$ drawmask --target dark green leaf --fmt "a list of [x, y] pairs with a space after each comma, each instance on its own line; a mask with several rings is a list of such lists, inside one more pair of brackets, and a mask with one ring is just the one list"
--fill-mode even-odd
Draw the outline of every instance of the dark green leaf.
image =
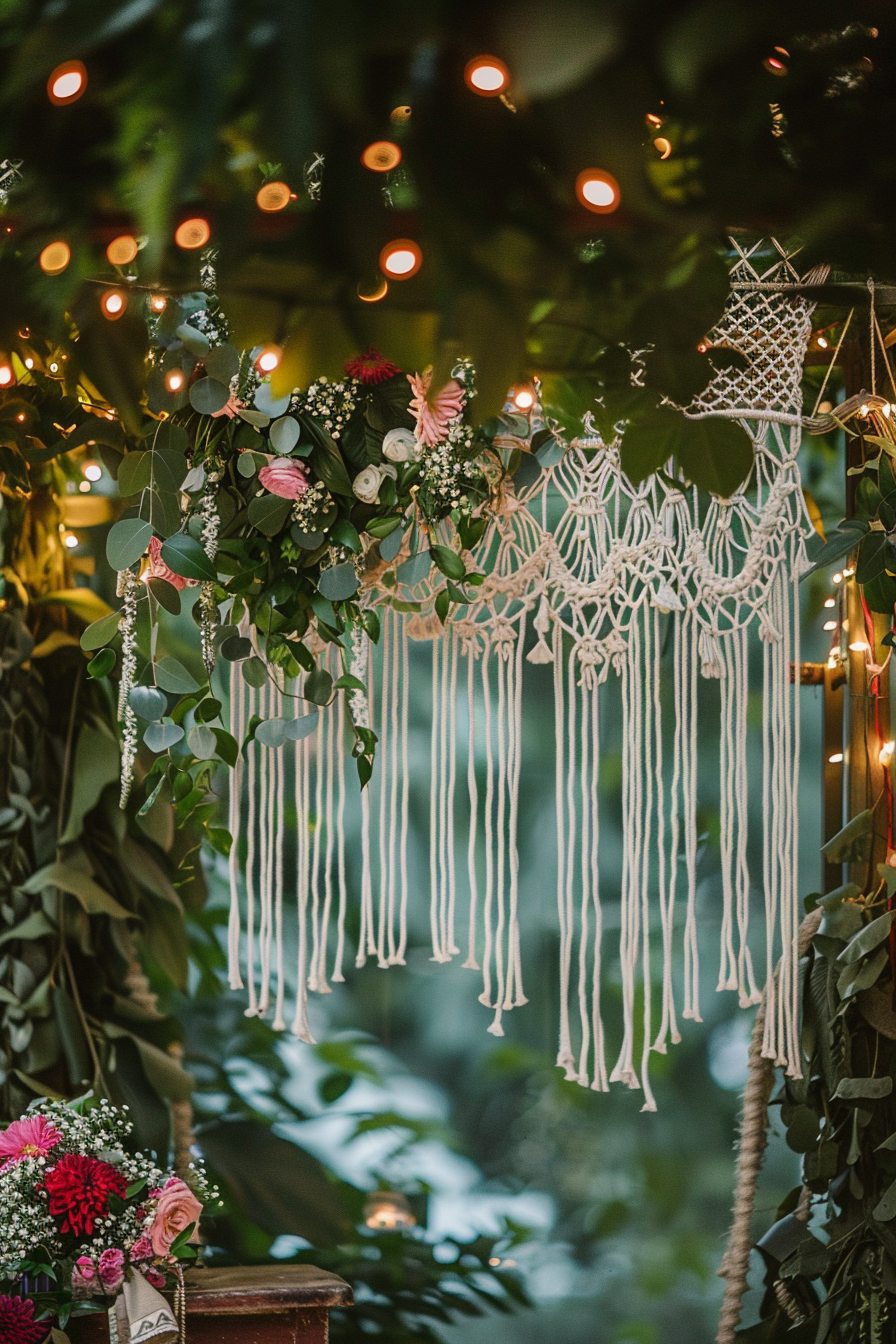
[[166, 580], [157, 577], [153, 577], [148, 580], [148, 588], [161, 607], [172, 615], [177, 616], [181, 611], [181, 598], [179, 590]]
[[318, 667], [306, 676], [302, 692], [303, 698], [319, 705], [328, 705], [333, 695], [333, 681], [331, 675], [324, 669]]
[[318, 581], [318, 588], [322, 595], [330, 601], [340, 601], [352, 597], [358, 590], [360, 585], [353, 563], [345, 562], [323, 570]]
[[156, 687], [144, 686], [133, 686], [129, 693], [129, 703], [139, 717], [148, 721], [154, 721], [159, 719], [167, 712], [168, 704], [166, 695]]
[[241, 661], [252, 656], [252, 644], [249, 639], [241, 636], [234, 636], [222, 641], [220, 648], [221, 656], [228, 661], [234, 662]]
[[182, 695], [189, 694], [199, 689], [199, 685], [187, 669], [176, 659], [172, 657], [165, 657], [156, 666], [156, 679], [159, 687], [173, 694]]
[[121, 461], [118, 472], [118, 483], [120, 493], [124, 496], [134, 495], [149, 485], [151, 473], [151, 454], [146, 451], [131, 451]]
[[177, 533], [164, 542], [161, 549], [161, 558], [173, 572], [184, 578], [200, 581], [215, 581], [218, 576], [213, 562], [209, 559], [199, 541], [187, 533]]
[[291, 502], [274, 494], [264, 493], [251, 500], [248, 507], [248, 521], [266, 536], [274, 536], [282, 529], [290, 514]]
[[263, 660], [256, 655], [248, 659], [242, 663], [242, 674], [245, 681], [252, 687], [261, 688], [266, 684], [268, 677], [266, 666]]
[[139, 518], [122, 519], [113, 525], [107, 537], [106, 554], [110, 566], [115, 570], [122, 570], [133, 566], [145, 553], [153, 534], [153, 529], [149, 523]]
[[843, 863], [854, 857], [856, 842], [873, 831], [873, 814], [867, 808], [850, 820], [845, 827], [823, 846], [821, 851], [830, 863]]
[[446, 577], [455, 581], [461, 581], [465, 577], [466, 567], [461, 556], [449, 548], [434, 544], [430, 547], [430, 554], [437, 567]]
[[108, 676], [115, 666], [116, 660], [115, 651], [107, 647], [103, 649], [88, 663], [88, 673], [95, 678], [102, 678]]

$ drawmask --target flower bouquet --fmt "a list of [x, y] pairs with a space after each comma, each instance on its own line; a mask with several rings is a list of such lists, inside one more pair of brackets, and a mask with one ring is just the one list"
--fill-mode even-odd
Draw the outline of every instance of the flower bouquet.
[[216, 1197], [199, 1166], [191, 1165], [188, 1182], [160, 1168], [145, 1154], [125, 1151], [132, 1126], [124, 1111], [92, 1098], [80, 1103], [42, 1102], [0, 1134], [0, 1339], [5, 1344], [44, 1344], [55, 1327], [54, 1344], [71, 1316], [115, 1308], [129, 1317], [152, 1315], [160, 1329], [145, 1332], [147, 1338], [174, 1338], [179, 1330], [170, 1309], [157, 1290], [179, 1282], [183, 1260], [195, 1259], [199, 1220], [205, 1203]]

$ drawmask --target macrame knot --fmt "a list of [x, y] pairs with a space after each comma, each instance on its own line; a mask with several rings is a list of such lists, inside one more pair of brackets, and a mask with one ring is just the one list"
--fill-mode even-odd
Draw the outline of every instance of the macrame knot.
[[722, 680], [724, 670], [719, 641], [716, 636], [703, 629], [699, 637], [699, 651], [701, 663], [701, 674], [704, 678]]
[[603, 666], [606, 660], [606, 652], [599, 641], [590, 636], [586, 636], [579, 641], [576, 647], [575, 654], [581, 669], [581, 675], [578, 684], [590, 690], [606, 679], [606, 673], [600, 678], [597, 674], [597, 669]]
[[759, 628], [759, 633], [760, 637], [764, 642], [771, 643], [778, 643], [781, 639], [781, 633], [773, 622], [769, 614], [767, 607], [761, 605], [758, 610]]
[[[627, 651], [627, 642], [617, 629], [613, 629], [610, 633], [602, 642], [602, 647], [605, 659], [609, 660], [617, 674], [621, 674], [624, 668]], [[606, 679], [608, 665], [605, 661], [603, 674], [601, 681]]]
[[505, 618], [498, 618], [492, 625], [489, 637], [491, 645], [503, 660], [507, 661], [511, 658], [517, 642], [517, 630], [513, 623]]
[[455, 636], [460, 642], [460, 650], [463, 656], [477, 659], [481, 653], [480, 640], [480, 629], [474, 621], [466, 620], [457, 620], [452, 623], [452, 629]]
[[585, 517], [595, 517], [606, 513], [606, 503], [601, 497], [591, 492], [585, 492], [570, 501], [569, 508], [574, 515]]
[[652, 605], [665, 614], [675, 611], [684, 611], [684, 606], [680, 598], [666, 581], [661, 580], [651, 599]]
[[552, 651], [546, 640], [546, 636], [550, 629], [550, 608], [546, 596], [542, 594], [538, 612], [534, 621], [534, 627], [539, 637], [536, 645], [527, 656], [527, 661], [536, 664], [548, 664], [553, 662], [554, 656]]

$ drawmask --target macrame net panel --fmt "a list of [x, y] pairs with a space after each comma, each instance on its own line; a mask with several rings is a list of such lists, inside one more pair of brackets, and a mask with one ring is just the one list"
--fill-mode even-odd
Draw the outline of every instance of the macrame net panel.
[[[481, 976], [480, 1000], [491, 1012], [490, 1032], [501, 1036], [503, 1014], [526, 1003], [519, 929], [526, 916], [520, 885], [519, 827], [524, 685], [529, 664], [550, 666], [552, 672], [561, 1012], [557, 1061], [568, 1077], [602, 1092], [614, 1081], [643, 1090], [645, 1109], [654, 1109], [649, 1057], [679, 1039], [679, 1019], [700, 1019], [697, 919], [697, 712], [702, 682], [720, 683], [720, 989], [736, 990], [742, 1005], [757, 1004], [764, 982], [769, 996], [762, 1052], [798, 1077], [796, 941], [799, 704], [789, 670], [800, 659], [798, 584], [810, 529], [800, 485], [801, 368], [811, 330], [811, 303], [794, 291], [800, 280], [790, 258], [775, 241], [744, 247], [734, 239], [731, 298], [708, 344], [733, 347], [747, 358], [746, 368], [719, 371], [686, 414], [736, 418], [752, 437], [755, 455], [751, 478], [730, 500], [702, 495], [668, 470], [635, 486], [620, 468], [619, 441], [602, 442], [589, 416], [558, 464], [517, 495], [511, 490], [473, 560], [487, 576], [473, 605], [458, 610], [444, 629], [432, 613], [433, 577], [390, 594], [421, 608], [411, 614], [381, 605], [382, 638], [376, 647], [356, 633], [350, 663], [369, 691], [352, 696], [351, 717], [375, 728], [380, 740], [373, 781], [361, 798], [361, 891], [356, 963], [404, 964], [409, 942], [409, 640], [430, 640], [432, 687], [429, 816], [429, 918], [434, 961], [457, 958]], [[307, 991], [325, 992], [342, 977], [346, 946], [346, 711], [341, 700], [322, 712], [318, 729], [281, 754], [250, 747], [231, 794], [231, 829], [246, 839], [231, 855], [230, 975], [232, 987], [246, 986], [249, 1012], [268, 1013], [283, 1027], [286, 984], [299, 984], [292, 1029], [308, 1041]], [[623, 860], [612, 948], [602, 896], [599, 786], [604, 702], [615, 681], [621, 707]], [[751, 874], [747, 860], [749, 648], [754, 630], [761, 640], [763, 871]], [[292, 716], [293, 688], [256, 690], [237, 683], [231, 698], [232, 730], [240, 741], [252, 714]], [[622, 1043], [615, 1060], [607, 1056], [605, 977], [610, 964], [621, 985]], [[284, 875], [284, 800], [295, 799], [297, 877]], [[765, 966], [754, 963], [748, 933], [759, 901], [765, 926]], [[284, 892], [299, 915], [296, 938], [284, 934]]]

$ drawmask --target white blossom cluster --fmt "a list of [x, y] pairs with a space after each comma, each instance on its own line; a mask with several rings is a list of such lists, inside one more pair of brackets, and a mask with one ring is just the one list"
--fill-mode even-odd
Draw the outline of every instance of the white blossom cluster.
[[42, 1181], [47, 1162], [45, 1157], [38, 1158], [28, 1157], [10, 1165], [0, 1175], [0, 1279], [14, 1278], [17, 1262], [30, 1257], [36, 1247], [45, 1247], [54, 1258], [61, 1253], [61, 1245], [55, 1221], [49, 1213], [46, 1199], [35, 1196], [35, 1187]]
[[318, 481], [311, 485], [305, 493], [293, 503], [292, 512], [293, 521], [305, 532], [311, 532], [316, 530], [316, 521], [322, 511], [326, 509], [330, 502], [330, 496], [328, 490], [322, 482]]
[[439, 504], [452, 508], [461, 503], [466, 485], [465, 462], [472, 450], [473, 430], [457, 416], [449, 425], [446, 438], [434, 447], [424, 449], [421, 465], [421, 476], [424, 487]]
[[311, 384], [296, 408], [323, 422], [324, 427], [334, 440], [338, 440], [356, 407], [359, 384], [358, 380], [350, 378], [334, 383], [330, 382], [326, 377], [321, 377], [316, 382]]
[[122, 728], [121, 755], [121, 785], [120, 808], [125, 809], [133, 782], [133, 769], [138, 747], [138, 728], [136, 714], [129, 701], [130, 690], [135, 685], [137, 672], [136, 643], [137, 606], [139, 581], [129, 568], [118, 572], [117, 594], [123, 598], [122, 616], [119, 627], [122, 637], [121, 672], [119, 685], [118, 718]]

